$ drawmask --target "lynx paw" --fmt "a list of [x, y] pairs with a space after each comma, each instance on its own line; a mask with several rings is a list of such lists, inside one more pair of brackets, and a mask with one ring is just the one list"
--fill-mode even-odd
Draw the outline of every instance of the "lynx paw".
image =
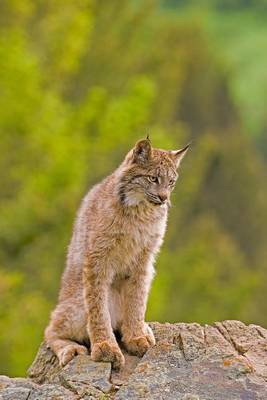
[[142, 357], [147, 351], [149, 348], [155, 345], [155, 339], [152, 331], [150, 327], [148, 325], [146, 328], [146, 334], [142, 335], [143, 336], [134, 337], [128, 340], [125, 340], [124, 343], [126, 348], [129, 353]]
[[63, 366], [64, 366], [73, 359], [76, 355], [87, 354], [88, 354], [88, 351], [86, 347], [78, 344], [72, 344], [68, 345], [61, 350], [58, 355], [60, 365]]
[[99, 343], [95, 343], [92, 348], [91, 356], [92, 360], [97, 361], [102, 361], [111, 362], [114, 369], [119, 369], [124, 366], [125, 362], [124, 357], [118, 345], [115, 343], [107, 341], [104, 341]]
[[144, 336], [142, 336], [133, 338], [125, 343], [126, 348], [130, 354], [136, 355], [140, 357], [141, 357], [146, 353], [148, 349], [154, 345], [154, 343], [153, 343], [148, 335]]

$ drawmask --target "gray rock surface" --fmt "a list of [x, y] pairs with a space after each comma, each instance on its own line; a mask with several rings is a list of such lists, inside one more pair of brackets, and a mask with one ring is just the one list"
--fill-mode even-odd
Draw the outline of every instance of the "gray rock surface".
[[254, 325], [246, 325], [239, 321], [225, 321], [209, 325], [202, 326], [196, 323], [188, 324], [183, 323], [171, 324], [150, 323], [157, 341], [157, 345], [150, 349], [142, 359], [124, 353], [126, 358], [126, 364], [123, 370], [118, 372], [112, 371], [110, 363], [95, 363], [86, 355], [78, 356], [62, 369], [52, 351], [42, 344], [30, 369], [28, 378], [11, 378], [0, 376], [0, 400], [91, 400], [95, 399], [134, 400], [142, 399], [177, 400], [267, 400], [267, 329]]

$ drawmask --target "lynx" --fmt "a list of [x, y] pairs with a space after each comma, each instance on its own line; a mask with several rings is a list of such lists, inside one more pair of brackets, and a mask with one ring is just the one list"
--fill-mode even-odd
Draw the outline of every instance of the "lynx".
[[61, 365], [65, 365], [76, 355], [88, 353], [89, 345], [91, 349], [91, 358], [96, 361], [111, 361], [114, 369], [118, 369], [124, 365], [124, 356], [116, 340], [114, 330], [120, 333], [123, 347], [132, 354], [142, 356], [155, 342], [152, 330], [145, 321], [146, 304], [151, 283], [154, 273], [154, 259], [162, 243], [166, 227], [170, 196], [178, 176], [177, 169], [189, 146], [175, 151], [168, 151], [152, 148], [150, 140], [147, 138], [138, 142], [126, 156], [123, 162], [113, 173], [91, 189], [85, 197], [78, 213], [71, 242], [68, 250], [67, 265], [62, 278], [58, 304], [52, 313], [50, 322], [45, 332], [46, 343], [56, 354]]

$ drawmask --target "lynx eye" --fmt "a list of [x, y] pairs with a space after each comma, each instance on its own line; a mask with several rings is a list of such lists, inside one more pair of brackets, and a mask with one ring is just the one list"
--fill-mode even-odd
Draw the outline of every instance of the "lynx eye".
[[170, 179], [169, 181], [169, 185], [172, 186], [174, 183], [175, 182], [174, 179]]
[[158, 183], [159, 182], [158, 177], [154, 176], [149, 176], [148, 179], [153, 183]]

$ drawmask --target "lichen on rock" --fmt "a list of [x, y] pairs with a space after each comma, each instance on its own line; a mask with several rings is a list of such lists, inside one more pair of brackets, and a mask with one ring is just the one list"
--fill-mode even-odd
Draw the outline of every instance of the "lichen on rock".
[[142, 399], [183, 400], [267, 400], [267, 329], [254, 325], [246, 325], [239, 321], [225, 321], [211, 325], [202, 326], [196, 323], [189, 324], [183, 323], [170, 324], [150, 323], [158, 343], [149, 350], [142, 359], [125, 354], [126, 362], [124, 369], [118, 372], [112, 370], [110, 363], [97, 363], [92, 361], [90, 356], [82, 355], [76, 357], [62, 369], [59, 365], [57, 359], [50, 349], [43, 342], [28, 373], [28, 379], [0, 377], [0, 400], [7, 400], [64, 400], [91, 400], [95, 399], [134, 400]]

